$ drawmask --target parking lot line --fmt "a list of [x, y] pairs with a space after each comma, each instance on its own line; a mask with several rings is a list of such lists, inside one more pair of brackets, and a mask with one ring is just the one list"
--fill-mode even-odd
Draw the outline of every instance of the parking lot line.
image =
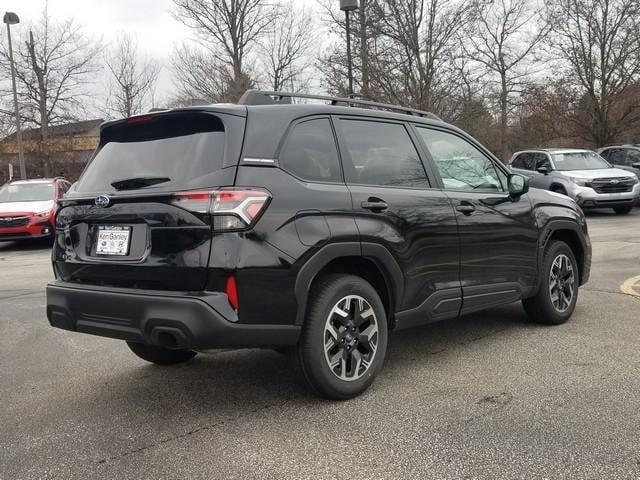
[[620, 288], [623, 293], [640, 298], [640, 275], [626, 279], [622, 284]]

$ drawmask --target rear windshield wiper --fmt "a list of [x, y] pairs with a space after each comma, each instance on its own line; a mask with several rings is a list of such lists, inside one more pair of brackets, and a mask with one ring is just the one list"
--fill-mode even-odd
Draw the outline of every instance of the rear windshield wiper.
[[171, 179], [167, 177], [155, 177], [150, 176], [146, 177], [136, 177], [114, 181], [110, 184], [117, 190], [130, 190], [148, 187], [159, 184], [169, 182]]

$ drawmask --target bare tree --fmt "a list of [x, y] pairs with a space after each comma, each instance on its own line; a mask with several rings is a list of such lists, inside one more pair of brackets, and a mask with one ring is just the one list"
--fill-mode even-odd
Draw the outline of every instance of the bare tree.
[[640, 3], [636, 0], [554, 0], [549, 6], [549, 14], [553, 29], [552, 44], [562, 59], [562, 64], [567, 65], [570, 73], [566, 80], [579, 86], [583, 94], [581, 101], [588, 111], [588, 115], [574, 115], [570, 118], [581, 127], [583, 138], [599, 146], [614, 142], [621, 135], [640, 121], [640, 98], [637, 94], [637, 85], [640, 80]]
[[280, 4], [280, 11], [277, 20], [277, 27], [266, 32], [261, 41], [259, 51], [263, 75], [269, 88], [275, 91], [288, 89], [298, 92], [308, 87], [309, 79], [308, 71], [313, 67], [311, 52], [317, 38], [312, 28], [313, 20], [311, 13], [307, 10], [294, 8], [292, 4]]
[[[356, 84], [360, 84], [360, 94], [373, 99], [425, 109], [440, 113], [459, 86], [454, 61], [458, 55], [459, 45], [456, 36], [468, 22], [465, 0], [365, 0], [357, 13], [358, 17], [354, 23], [354, 70]], [[338, 44], [319, 61], [324, 74], [324, 81], [330, 91], [345, 94], [346, 62], [343, 44]], [[338, 33], [344, 38], [344, 21], [331, 0], [320, 0], [328, 18], [339, 27]]]
[[183, 43], [174, 50], [172, 57], [172, 67], [176, 92], [170, 103], [174, 105], [189, 105], [193, 100], [202, 99], [211, 102], [235, 102], [247, 88], [253, 88], [253, 80], [243, 73], [238, 77], [234, 79], [231, 72], [208, 51]]
[[[334, 0], [317, 0], [325, 17], [325, 23], [328, 28], [339, 39], [317, 61], [320, 68], [324, 73], [323, 80], [327, 88], [333, 93], [343, 96], [348, 95], [347, 80], [347, 64], [345, 40], [346, 36], [346, 24], [344, 12], [335, 7], [339, 4]], [[373, 27], [372, 8], [373, 0], [360, 0], [358, 10], [352, 11], [351, 33], [352, 37], [351, 47], [353, 52], [353, 73], [356, 90], [359, 86], [359, 96], [365, 98], [376, 99], [380, 96], [372, 91], [370, 69], [370, 52], [376, 31]]]
[[457, 40], [458, 34], [468, 22], [466, 6], [464, 2], [453, 0], [373, 0], [372, 7], [377, 20], [375, 26], [386, 41], [376, 46], [376, 65], [373, 71], [376, 77], [382, 80], [379, 86], [389, 100], [395, 103], [408, 104], [421, 109], [439, 111], [442, 103], [458, 86], [453, 61], [458, 54], [459, 44]]
[[[173, 0], [176, 8], [174, 15], [181, 22], [194, 30], [208, 54], [198, 53], [200, 60], [208, 56], [206, 64], [215, 65], [214, 72], [224, 72], [224, 77], [231, 78], [231, 84], [224, 89], [229, 100], [237, 100], [251, 81], [251, 72], [247, 70], [246, 57], [250, 50], [257, 45], [261, 37], [271, 28], [278, 13], [277, 9], [266, 0]], [[189, 65], [178, 65], [174, 62], [175, 69], [184, 71]], [[185, 59], [184, 50], [175, 56], [175, 60]]]
[[465, 35], [466, 41], [462, 39], [466, 55], [481, 65], [482, 69], [487, 75], [485, 81], [495, 78], [498, 101], [499, 133], [500, 142], [499, 154], [504, 160], [509, 152], [507, 141], [508, 118], [513, 106], [512, 96], [522, 90], [527, 79], [530, 75], [533, 55], [548, 33], [548, 27], [529, 0], [474, 0], [471, 10], [474, 20], [474, 27], [472, 35]]
[[107, 114], [122, 117], [128, 117], [141, 112], [152, 106], [152, 98], [154, 90], [160, 71], [160, 66], [153, 60], [141, 58], [138, 52], [137, 40], [132, 36], [123, 34], [114, 48], [106, 55], [105, 62], [108, 70], [111, 74], [109, 84], [109, 94], [106, 104]]
[[[39, 145], [42, 162], [42, 170], [45, 176], [50, 175], [51, 169], [49, 150], [49, 126], [75, 119], [79, 112], [85, 111], [84, 101], [89, 93], [87, 87], [93, 73], [97, 72], [96, 57], [99, 51], [99, 46], [84, 35], [81, 29], [72, 19], [59, 23], [52, 22], [45, 8], [40, 22], [31, 28], [23, 42], [18, 43], [18, 47], [14, 53], [17, 79], [19, 83], [19, 93], [22, 114], [26, 125], [36, 126], [40, 131]], [[0, 51], [0, 67], [8, 76], [10, 71], [8, 53], [3, 47]]]

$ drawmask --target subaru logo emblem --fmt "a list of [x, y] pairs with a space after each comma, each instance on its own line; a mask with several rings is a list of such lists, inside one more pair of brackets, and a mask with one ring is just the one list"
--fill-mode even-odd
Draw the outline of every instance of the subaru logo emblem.
[[614, 184], [614, 185], [619, 183], [620, 182], [616, 179], [612, 179], [611, 181], [610, 179], [610, 184]]
[[110, 203], [110, 200], [108, 196], [104, 195], [99, 195], [101, 196], [96, 197], [94, 202], [96, 206], [98, 206], [104, 208], [108, 207]]

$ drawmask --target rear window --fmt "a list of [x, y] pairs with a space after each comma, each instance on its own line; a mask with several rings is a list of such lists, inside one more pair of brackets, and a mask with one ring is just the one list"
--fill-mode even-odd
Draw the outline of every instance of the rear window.
[[104, 128], [101, 135], [101, 143], [95, 155], [74, 188], [76, 193], [97, 193], [136, 189], [167, 191], [215, 186], [212, 182], [216, 172], [222, 168], [225, 149], [225, 133], [223, 123], [214, 114], [186, 113], [136, 117], [127, 123], [120, 123]]

